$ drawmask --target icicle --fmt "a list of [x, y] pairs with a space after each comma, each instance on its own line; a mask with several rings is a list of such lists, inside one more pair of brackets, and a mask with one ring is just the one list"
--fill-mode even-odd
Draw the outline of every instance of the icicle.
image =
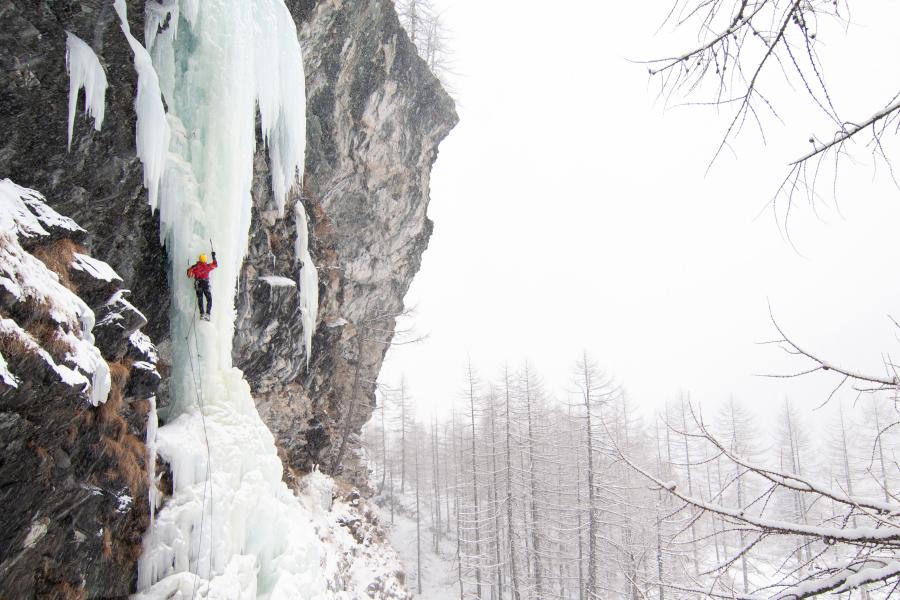
[[157, 36], [160, 32], [160, 28], [165, 26], [166, 29], [171, 32], [172, 38], [177, 37], [177, 32], [179, 16], [180, 12], [177, 0], [159, 0], [159, 2], [146, 2], [144, 43], [147, 50], [152, 53]]
[[68, 137], [68, 149], [71, 149], [78, 95], [81, 89], [85, 89], [85, 112], [94, 118], [94, 127], [96, 131], [101, 131], [105, 110], [105, 92], [107, 88], [107, 81], [105, 72], [96, 55], [88, 44], [71, 32], [66, 31], [67, 36], [66, 51], [66, 61], [69, 78]]
[[138, 82], [135, 105], [137, 115], [136, 136], [136, 151], [144, 167], [144, 184], [148, 191], [151, 208], [156, 210], [159, 185], [165, 167], [170, 137], [170, 129], [162, 101], [158, 76], [148, 52], [132, 35], [127, 20], [127, 9], [124, 0], [115, 0], [114, 7], [119, 17], [121, 28], [134, 54], [134, 63], [138, 76]]
[[305, 107], [305, 80], [299, 44], [293, 43], [296, 38], [296, 32], [292, 16], [281, 0], [266, 0], [255, 4], [255, 26], [259, 31], [271, 33], [255, 37], [254, 74], [263, 135], [269, 149], [273, 192], [279, 211], [283, 211], [286, 196], [302, 176], [304, 167], [305, 145], [305, 112], [292, 107]]
[[147, 459], [148, 481], [148, 497], [151, 527], [155, 519], [156, 511], [159, 505], [159, 497], [156, 478], [157, 442], [156, 438], [158, 427], [158, 421], [155, 396], [151, 396], [148, 400], [149, 406], [147, 421], [146, 439]]
[[300, 277], [300, 299], [304, 336], [304, 349], [308, 366], [312, 350], [312, 339], [317, 318], [318, 306], [318, 274], [309, 252], [308, 243], [309, 239], [307, 215], [302, 203], [298, 200], [295, 205], [296, 226], [297, 232], [295, 247], [295, 258], [302, 266]]

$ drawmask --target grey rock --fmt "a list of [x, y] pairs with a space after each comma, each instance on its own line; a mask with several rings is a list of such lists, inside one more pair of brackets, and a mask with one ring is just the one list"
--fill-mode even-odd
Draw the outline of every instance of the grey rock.
[[[293, 252], [296, 229], [293, 212], [275, 213], [269, 188], [267, 159], [262, 147], [256, 157], [250, 247], [235, 297], [237, 314], [233, 361], [245, 371], [263, 418], [273, 431], [290, 474], [333, 462], [345, 430], [351, 434], [338, 474], [364, 488], [363, 471], [357, 463], [358, 432], [374, 408], [374, 385], [390, 336], [377, 343], [358, 343], [371, 315], [383, 314], [377, 328], [391, 330], [433, 228], [426, 215], [430, 172], [440, 142], [457, 121], [453, 103], [419, 57], [399, 25], [390, 0], [288, 0], [303, 45], [307, 82], [308, 148], [304, 186], [286, 205], [301, 201], [309, 216], [312, 258], [319, 277], [319, 312], [311, 357], [305, 354], [297, 288], [269, 286], [261, 277], [275, 275], [299, 281], [300, 267]], [[143, 440], [148, 396], [156, 395], [161, 408], [167, 403], [170, 298], [165, 249], [160, 245], [158, 220], [148, 207], [142, 167], [135, 154], [133, 105], [136, 80], [131, 54], [109, 0], [0, 0], [0, 175], [45, 193], [50, 205], [79, 222], [84, 232], [51, 231], [53, 238], [69, 237], [115, 269], [123, 281], [110, 286], [89, 279], [81, 283], [98, 318], [97, 343], [105, 357], [130, 364], [121, 414], [129, 434]], [[14, 390], [0, 389], [0, 446], [10, 449], [0, 460], [0, 501], [11, 508], [0, 517], [0, 589], [22, 589], [21, 598], [51, 596], [68, 585], [82, 585], [84, 598], [123, 597], [131, 590], [136, 553], [145, 523], [146, 495], [115, 478], [91, 489], [85, 482], [116, 467], [104, 448], [100, 427], [77, 409], [79, 397], [39, 360], [24, 355], [14, 367], [31, 375]], [[68, 79], [65, 68], [65, 31], [71, 31], [92, 46], [107, 72], [106, 118], [99, 133], [79, 108], [70, 152], [66, 150]], [[157, 343], [158, 351], [128, 335], [141, 320], [125, 306], [105, 304], [120, 286], [132, 290], [128, 300], [147, 321], [141, 330]], [[24, 555], [19, 549], [35, 518], [48, 517], [46, 531]], [[143, 0], [126, 0], [132, 32], [143, 31]], [[112, 541], [112, 557], [104, 559], [104, 532]], [[123, 514], [117, 510], [125, 493], [133, 499]], [[0, 292], [0, 307], [8, 311], [13, 303]]]
[[[296, 233], [292, 211], [274, 216], [264, 153], [257, 155], [250, 250], [238, 289], [234, 360], [248, 375], [260, 413], [275, 435], [291, 467], [303, 471], [333, 462], [345, 428], [357, 433], [375, 408], [374, 384], [391, 336], [360, 346], [357, 337], [374, 314], [387, 316], [368, 326], [391, 331], [431, 233], [433, 225], [426, 215], [431, 170], [439, 144], [458, 120], [452, 101], [422, 60], [400, 26], [391, 1], [352, 1], [290, 2], [300, 34], [307, 76], [308, 147], [302, 200], [310, 221], [311, 252], [319, 275], [319, 317], [310, 358], [302, 351], [299, 312], [295, 297], [285, 291], [279, 299], [259, 284], [259, 276], [273, 273], [297, 279], [293, 243]], [[363, 470], [356, 462], [358, 443], [354, 437], [339, 468], [346, 479], [363, 486]], [[354, 391], [353, 380], [365, 382]]]
[[106, 302], [101, 305], [95, 313], [96, 321], [93, 331], [97, 345], [103, 353], [105, 359], [109, 361], [119, 361], [123, 359], [132, 345], [129, 339], [131, 335], [147, 324], [147, 318], [124, 298], [129, 290], [122, 290], [113, 293]]
[[[153, 363], [113, 363], [113, 390], [103, 405], [92, 408], [82, 387], [66, 385], [51, 364], [39, 353], [22, 344], [15, 335], [4, 333], [0, 339], [6, 364], [17, 381], [16, 387], [0, 383], [0, 501], [5, 508], [0, 514], [0, 590], [5, 593], [15, 590], [16, 598], [123, 598], [132, 588], [142, 533], [150, 520], [148, 502], [122, 502], [125, 497], [146, 498], [148, 481], [146, 439], [148, 397], [154, 393], [152, 376], [144, 375], [145, 370], [157, 375]], [[121, 281], [113, 278], [91, 282], [86, 271], [79, 283], [95, 297], [103, 290], [112, 296], [90, 306], [95, 313], [110, 317], [95, 333], [96, 345], [110, 363], [123, 356], [137, 327], [146, 322], [115, 287]], [[46, 328], [61, 328], [23, 296], [21, 300], [7, 295], [5, 316], [31, 335], [56, 360], [63, 362], [62, 351], [45, 344], [52, 339]], [[26, 238], [36, 256], [49, 256], [42, 244], [55, 245], [56, 233]], [[141, 397], [127, 395], [127, 380], [140, 381]], [[63, 282], [74, 280], [71, 263], [67, 272], [57, 272]], [[90, 535], [73, 535], [73, 531], [94, 532]], [[107, 265], [93, 263], [107, 274]], [[2, 243], [14, 246], [18, 241], [6, 240]]]

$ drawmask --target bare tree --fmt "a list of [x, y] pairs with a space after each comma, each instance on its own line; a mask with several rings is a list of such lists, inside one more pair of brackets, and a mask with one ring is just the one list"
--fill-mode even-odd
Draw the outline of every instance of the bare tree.
[[831, 130], [809, 137], [809, 150], [800, 152], [790, 165], [779, 192], [787, 197], [789, 210], [791, 199], [799, 192], [814, 201], [816, 179], [827, 160], [833, 160], [836, 167], [839, 158], [847, 153], [848, 142], [863, 137], [872, 153], [890, 167], [890, 160], [882, 144], [884, 134], [894, 132], [900, 115], [900, 94], [884, 98], [866, 113], [848, 118], [838, 111], [829, 90], [820, 53], [824, 43], [835, 42], [839, 31], [851, 27], [849, 0], [675, 0], [667, 19], [667, 24], [697, 31], [698, 43], [687, 49], [649, 63], [651, 76], [659, 80], [663, 95], [696, 97], [695, 104], [716, 106], [730, 111], [731, 117], [714, 157], [749, 123], [755, 125], [764, 137], [766, 116], [780, 118], [779, 107], [798, 89], [806, 96], [810, 105], [831, 124]]
[[506, 493], [505, 504], [507, 541], [510, 569], [510, 588], [513, 600], [521, 600], [519, 585], [519, 575], [517, 567], [516, 552], [517, 545], [515, 537], [513, 482], [512, 422], [511, 411], [511, 386], [508, 368], [505, 368], [503, 385], [504, 397], [504, 410], [505, 470], [504, 468]]
[[370, 304], [367, 300], [361, 319], [351, 324], [356, 330], [356, 344], [355, 365], [348, 406], [340, 421], [340, 442], [330, 464], [329, 473], [333, 476], [338, 473], [349, 442], [353, 434], [353, 419], [365, 388], [371, 385], [371, 389], [377, 386], [377, 382], [364, 379], [362, 370], [372, 365], [365, 365], [367, 354], [363, 351], [375, 345], [388, 346], [416, 343], [425, 338], [410, 330], [399, 330], [395, 328], [397, 318], [410, 315], [412, 310], [398, 312], [379, 310], [370, 310]]
[[442, 16], [435, 6], [433, 0], [396, 0], [395, 5], [402, 25], [417, 49], [420, 56], [428, 65], [431, 70], [441, 81], [444, 86], [449, 87], [445, 77], [451, 70], [451, 58], [448, 33]]
[[420, 428], [416, 427], [413, 431], [414, 459], [414, 466], [415, 474], [414, 478], [415, 494], [416, 543], [416, 547], [417, 559], [416, 564], [418, 593], [422, 595], [422, 554], [421, 541], [420, 490], [420, 467], [419, 463], [420, 447]]
[[[853, 496], [790, 470], [773, 467], [749, 460], [732, 452], [730, 447], [711, 432], [693, 407], [690, 414], [697, 433], [688, 434], [710, 445], [716, 454], [741, 467], [741, 477], [755, 479], [763, 492], [741, 504], [729, 504], [723, 496], [706, 500], [690, 494], [671, 481], [664, 481], [623, 454], [622, 458], [651, 482], [687, 506], [693, 507], [707, 517], [719, 519], [729, 528], [743, 529], [750, 541], [705, 574], [712, 576], [706, 587], [696, 587], [693, 591], [712, 597], [745, 599], [763, 597], [797, 600], [829, 592], [841, 593], [874, 583], [884, 591], [896, 590], [900, 583], [900, 563], [895, 558], [900, 546], [900, 502]], [[747, 553], [761, 548], [772, 558], [765, 581], [747, 592], [740, 591], [721, 573]], [[824, 511], [784, 517], [772, 499], [779, 494], [799, 494], [808, 499], [806, 506], [832, 504], [840, 509], [832, 513]], [[779, 556], [802, 556], [795, 565], [786, 560], [779, 560]], [[855, 517], [859, 526], [851, 525]]]

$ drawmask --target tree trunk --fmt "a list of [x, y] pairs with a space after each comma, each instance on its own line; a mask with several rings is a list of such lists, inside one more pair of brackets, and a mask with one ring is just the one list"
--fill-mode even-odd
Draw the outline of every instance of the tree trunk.
[[474, 378], [470, 362], [468, 368], [468, 375], [469, 391], [468, 396], [470, 408], [472, 486], [473, 501], [475, 561], [476, 591], [476, 598], [482, 598], [481, 579], [481, 542], [480, 519], [477, 478], [476, 457], [475, 401]]
[[510, 586], [514, 600], [521, 600], [518, 585], [518, 577], [515, 550], [513, 514], [512, 479], [512, 460], [511, 439], [510, 394], [508, 369], [504, 371], [505, 421], [506, 497], [505, 501], [506, 509], [506, 523], [510, 569]]

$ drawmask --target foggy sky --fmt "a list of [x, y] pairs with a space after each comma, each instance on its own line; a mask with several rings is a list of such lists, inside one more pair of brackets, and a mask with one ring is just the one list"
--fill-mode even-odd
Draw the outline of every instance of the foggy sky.
[[[854, 159], [843, 161], [833, 196], [829, 174], [816, 207], [798, 201], [787, 224], [794, 247], [785, 240], [783, 213], [767, 207], [793, 159], [808, 151], [808, 135], [832, 133], [798, 91], [774, 81], [781, 119], [766, 117], [764, 141], [756, 128], [747, 127], [706, 172], [732, 113], [676, 105], [683, 97], [667, 102], [644, 66], [631, 61], [684, 51], [692, 39], [659, 26], [669, 7], [668, 0], [639, 3], [556, 2], [548, 12], [546, 3], [501, 1], [445, 1], [444, 20], [453, 35], [454, 91], [461, 122], [443, 143], [433, 174], [430, 210], [436, 228], [406, 302], [417, 308], [414, 325], [428, 340], [391, 349], [380, 381], [394, 385], [403, 373], [421, 410], [444, 406], [459, 395], [467, 357], [485, 377], [496, 377], [505, 362], [516, 368], [527, 359], [543, 376], [550, 392], [564, 397], [576, 358], [584, 349], [621, 382], [632, 399], [648, 410], [683, 393], [707, 403], [733, 396], [764, 410], [788, 397], [808, 407], [823, 401], [838, 379], [817, 375], [796, 380], [760, 378], [753, 374], [795, 372], [812, 366], [760, 342], [777, 337], [769, 318], [769, 304], [785, 331], [808, 349], [854, 369], [883, 373], [885, 357], [900, 348], [889, 313], [900, 319], [897, 226], [900, 221], [900, 196], [882, 163], [875, 171], [869, 150], [857, 143]], [[861, 119], [887, 102], [900, 87], [895, 61], [900, 43], [893, 30], [900, 16], [896, 3], [880, 1], [857, 6], [847, 44], [842, 33], [827, 42], [826, 73], [836, 107], [849, 118]]]

